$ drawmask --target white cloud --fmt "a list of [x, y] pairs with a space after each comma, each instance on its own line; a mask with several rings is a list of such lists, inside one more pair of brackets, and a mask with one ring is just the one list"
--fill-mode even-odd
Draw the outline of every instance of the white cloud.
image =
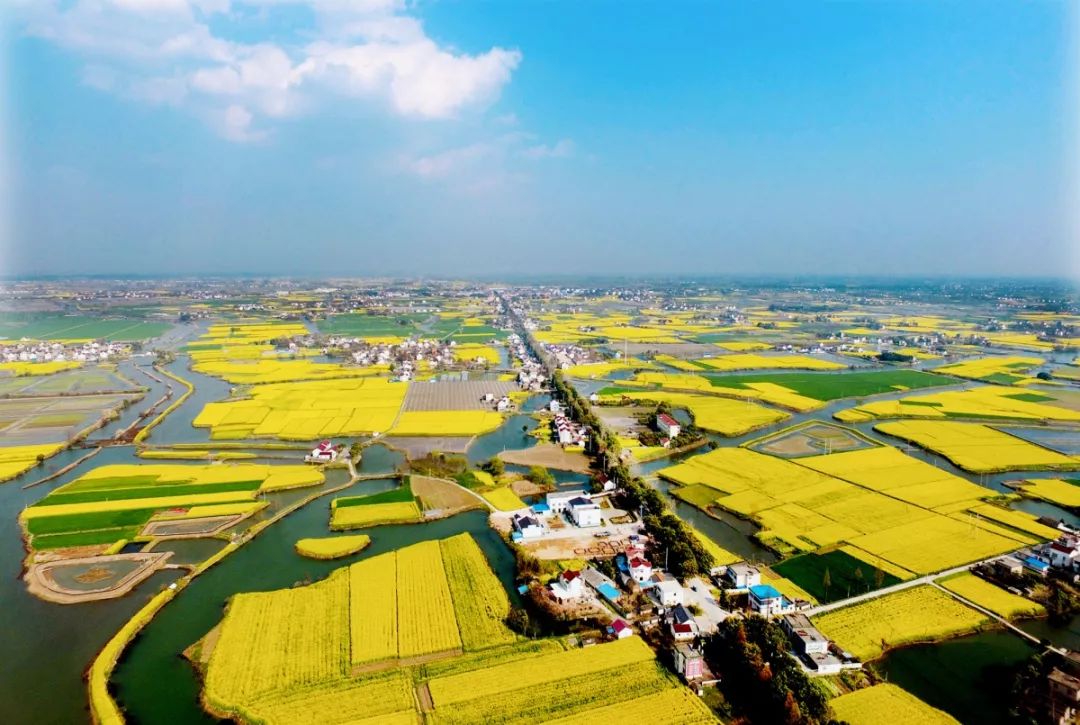
[[[278, 118], [330, 106], [335, 95], [377, 103], [392, 114], [423, 119], [447, 119], [488, 106], [497, 98], [521, 61], [520, 51], [495, 47], [473, 55], [441, 46], [428, 36], [419, 20], [407, 14], [402, 0], [221, 0], [42, 0], [22, 3], [19, 13], [25, 32], [49, 40], [82, 56], [88, 64], [83, 81], [96, 88], [147, 102], [180, 105], [211, 122], [224, 136], [236, 140], [251, 140], [251, 128], [258, 119]], [[290, 39], [271, 42], [244, 42], [213, 33], [211, 27], [227, 27], [231, 13], [240, 9], [267, 9], [284, 5], [307, 6], [315, 17], [315, 29], [294, 30]]]
[[575, 147], [573, 142], [569, 139], [562, 139], [552, 145], [547, 145], [541, 144], [528, 147], [523, 150], [521, 154], [525, 158], [533, 160], [552, 158], [566, 158], [572, 155]]

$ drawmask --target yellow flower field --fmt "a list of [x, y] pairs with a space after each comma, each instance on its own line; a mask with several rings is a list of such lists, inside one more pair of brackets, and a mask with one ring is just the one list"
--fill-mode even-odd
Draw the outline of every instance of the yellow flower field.
[[745, 354], [734, 354], [696, 360], [698, 363], [714, 370], [727, 371], [762, 369], [838, 370], [848, 367], [836, 362], [804, 355], [785, 354], [781, 355], [762, 355], [747, 353]]
[[935, 372], [973, 379], [987, 379], [996, 376], [1021, 376], [1032, 368], [1041, 365], [1045, 362], [1042, 358], [1035, 357], [1009, 356], [996, 356], [966, 360], [936, 368]]
[[959, 467], [975, 473], [988, 473], [1013, 470], [1043, 470], [1072, 469], [1080, 466], [1080, 459], [1066, 456], [981, 424], [938, 421], [904, 421], [877, 424], [875, 430], [913, 443], [943, 456]]
[[506, 692], [538, 686], [550, 681], [587, 676], [592, 673], [654, 660], [655, 654], [640, 638], [633, 637], [601, 645], [535, 657], [490, 668], [471, 671], [434, 679], [428, 685], [437, 709], [475, 699], [488, 698], [489, 702]]
[[969, 572], [964, 572], [938, 581], [939, 584], [946, 589], [998, 615], [1009, 619], [1027, 616], [1040, 616], [1046, 613], [1042, 605], [1007, 591]]
[[461, 648], [462, 643], [455, 611], [446, 576], [440, 544], [436, 541], [426, 541], [397, 551], [398, 631], [398, 655], [403, 658]]
[[372, 539], [366, 535], [345, 536], [301, 539], [296, 542], [295, 547], [298, 554], [311, 558], [320, 559], [333, 559], [357, 553], [367, 547]]
[[[1012, 550], [1034, 540], [1020, 532], [1010, 535], [996, 527], [979, 526], [932, 510], [925, 504], [975, 506], [986, 490], [967, 482], [958, 482], [933, 467], [889, 450], [878, 448], [789, 461], [741, 448], [721, 448], [659, 471], [659, 476], [685, 486], [707, 486], [717, 491], [710, 503], [756, 521], [763, 527], [757, 535], [764, 543], [784, 551], [812, 551], [831, 544], [851, 543], [866, 552], [867, 556], [883, 559], [883, 566], [892, 565], [913, 572], [931, 572]], [[705, 492], [694, 487], [694, 502], [707, 500]], [[905, 487], [905, 475], [910, 475], [913, 485]], [[906, 502], [905, 496], [923, 504]]]
[[357, 664], [397, 657], [398, 650], [397, 575], [397, 553], [391, 552], [362, 561], [349, 567], [350, 587], [350, 616], [351, 662]]
[[0, 481], [6, 481], [21, 474], [37, 465], [39, 455], [43, 458], [48, 458], [57, 453], [65, 446], [61, 443], [52, 443], [48, 444], [17, 446], [8, 446], [0, 447]]
[[469, 343], [457, 343], [453, 348], [453, 353], [455, 360], [465, 362], [472, 362], [479, 359], [483, 359], [486, 362], [493, 365], [498, 365], [500, 361], [500, 357], [498, 351], [493, 347], [489, 345]]
[[881, 446], [872, 448], [797, 459], [798, 464], [874, 490], [884, 492], [893, 497], [926, 508], [933, 508], [961, 503], [975, 504], [994, 493], [959, 476], [954, 475], [890, 447]]
[[527, 507], [527, 504], [520, 499], [512, 490], [507, 487], [503, 487], [483, 492], [480, 494], [500, 511], [516, 511]]
[[651, 725], [693, 725], [716, 722], [716, 718], [702, 700], [687, 689], [682, 687], [666, 689], [651, 694], [599, 708], [586, 710], [567, 717], [547, 721], [549, 725], [591, 725], [625, 717], [626, 713], [632, 713], [637, 721]]
[[510, 611], [510, 601], [504, 588], [496, 577], [483, 553], [472, 536], [465, 533], [439, 541], [442, 552], [442, 560], [463, 645], [466, 650], [477, 650], [514, 642], [518, 637], [503, 624]]
[[29, 362], [18, 361], [14, 362], [0, 362], [0, 374], [7, 373], [15, 377], [28, 376], [42, 376], [79, 367], [82, 363], [75, 361], [57, 361]]
[[755, 429], [788, 418], [788, 414], [781, 411], [772, 410], [753, 403], [734, 400], [722, 397], [658, 391], [643, 391], [604, 396], [602, 398], [608, 401], [617, 401], [623, 397], [638, 400], [665, 402], [676, 408], [685, 408], [691, 410], [697, 427], [727, 436], [737, 436]]
[[819, 630], [843, 648], [865, 661], [876, 659], [888, 648], [942, 639], [975, 631], [990, 621], [979, 612], [958, 602], [947, 594], [929, 585], [914, 587], [815, 616], [812, 620]]
[[1029, 479], [1023, 483], [1021, 490], [1024, 495], [1039, 498], [1068, 508], [1080, 508], [1080, 486], [1061, 479]]
[[908, 725], [959, 725], [958, 721], [950, 715], [927, 704], [898, 686], [887, 683], [882, 683], [870, 687], [845, 694], [830, 701], [836, 719], [854, 725], [893, 725], [898, 722]]
[[403, 411], [390, 431], [392, 435], [403, 436], [475, 436], [495, 430], [502, 424], [503, 416], [496, 412], [481, 410], [457, 410], [453, 411]]
[[624, 361], [619, 360], [575, 365], [562, 371], [565, 376], [588, 379], [597, 378], [604, 378], [613, 373], [630, 370], [656, 369], [654, 364], [643, 360], [631, 359]]
[[[867, 403], [837, 414], [838, 418], [861, 421], [877, 418], [945, 418], [954, 417], [983, 418], [1012, 418], [1017, 420], [1080, 422], [1080, 412], [1052, 404], [1054, 400], [1053, 395], [1041, 393], [1035, 394], [1014, 388], [993, 385], [958, 391], [947, 391], [890, 400]], [[1030, 400], [1031, 396], [1045, 399], [1038, 401]]]
[[377, 432], [386, 432], [394, 423], [406, 395], [408, 384], [370, 377], [350, 379], [261, 385], [252, 388], [250, 399], [207, 404], [192, 423], [197, 427], [211, 427], [213, 431], [228, 430], [232, 438], [273, 437], [288, 440], [308, 440], [343, 435], [365, 435]]
[[751, 341], [730, 341], [728, 342], [719, 342], [715, 343], [716, 346], [729, 351], [736, 352], [745, 352], [767, 350], [772, 346], [766, 343]]
[[386, 503], [375, 503], [340, 507], [336, 506], [332, 508], [330, 527], [333, 530], [340, 530], [365, 527], [391, 523], [403, 523], [419, 521], [421, 517], [420, 510], [414, 502], [388, 502]]
[[346, 672], [349, 660], [349, 576], [347, 570], [341, 568], [324, 581], [309, 586], [283, 590], [236, 595], [231, 601], [206, 673], [205, 692], [211, 701], [223, 705], [244, 703], [258, 694], [342, 677]]

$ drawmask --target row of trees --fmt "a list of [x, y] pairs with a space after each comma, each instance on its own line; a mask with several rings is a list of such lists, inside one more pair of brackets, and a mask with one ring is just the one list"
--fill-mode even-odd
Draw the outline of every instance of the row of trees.
[[828, 725], [836, 723], [828, 704], [829, 695], [808, 676], [788, 653], [788, 641], [780, 626], [772, 621], [756, 616], [745, 619], [729, 618], [720, 624], [718, 631], [705, 640], [703, 652], [710, 669], [720, 680], [719, 686], [731, 710], [732, 718], [755, 723], [782, 723], [786, 725]]
[[680, 579], [705, 574], [714, 566], [714, 560], [690, 527], [671, 512], [662, 494], [647, 484], [642, 478], [634, 476], [618, 455], [621, 447], [615, 434], [603, 427], [600, 421], [577, 391], [563, 379], [561, 372], [555, 371], [553, 381], [555, 395], [565, 406], [569, 415], [576, 421], [589, 427], [591, 432], [586, 451], [594, 456], [605, 476], [616, 483], [620, 490], [618, 502], [622, 508], [641, 512], [643, 522], [652, 542], [651, 557], [656, 561], [666, 561], [668, 570]]

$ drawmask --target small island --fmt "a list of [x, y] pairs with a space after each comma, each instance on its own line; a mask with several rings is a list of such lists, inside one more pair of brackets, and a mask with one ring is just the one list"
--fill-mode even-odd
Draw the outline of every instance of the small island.
[[340, 558], [360, 552], [370, 544], [371, 538], [366, 535], [340, 536], [316, 538], [307, 538], [298, 540], [295, 545], [296, 552], [302, 556], [315, 559], [328, 560]]

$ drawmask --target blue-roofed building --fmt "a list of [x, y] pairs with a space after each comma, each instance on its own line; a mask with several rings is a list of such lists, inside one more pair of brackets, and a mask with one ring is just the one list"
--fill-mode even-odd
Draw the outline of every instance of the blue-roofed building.
[[788, 600], [773, 586], [766, 584], [760, 584], [749, 587], [749, 598], [748, 607], [754, 613], [767, 617], [794, 611], [794, 604]]
[[1040, 560], [1032, 556], [1025, 556], [1020, 558], [1024, 568], [1040, 576], [1046, 576], [1050, 568], [1050, 564]]
[[532, 505], [531, 508], [534, 513], [538, 515], [545, 515], [550, 514], [551, 510], [547, 503], [540, 502]]
[[613, 603], [617, 602], [621, 597], [621, 593], [617, 588], [607, 582], [600, 584], [597, 588], [597, 590], [604, 598]]

